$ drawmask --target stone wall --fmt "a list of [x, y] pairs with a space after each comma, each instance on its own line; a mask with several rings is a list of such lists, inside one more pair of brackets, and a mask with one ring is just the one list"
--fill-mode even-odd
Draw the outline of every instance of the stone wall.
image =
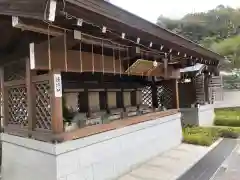
[[177, 114], [149, 121], [107, 132], [80, 139], [66, 142], [56, 145], [10, 135], [6, 134], [2, 134], [3, 148], [3, 159], [2, 180], [77, 180], [98, 180], [113, 179], [129, 171], [134, 167], [143, 162], [151, 158], [180, 144], [182, 140], [182, 132], [180, 118], [180, 114]]

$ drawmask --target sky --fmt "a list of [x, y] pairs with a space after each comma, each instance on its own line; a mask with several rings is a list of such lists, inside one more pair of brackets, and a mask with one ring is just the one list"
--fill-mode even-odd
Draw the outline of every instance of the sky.
[[156, 22], [158, 17], [161, 15], [174, 19], [179, 19], [188, 13], [199, 12], [203, 12], [214, 8], [221, 4], [226, 6], [230, 6], [234, 8], [240, 8], [240, 0], [110, 0], [110, 2], [120, 7], [141, 17], [145, 19], [154, 23]]

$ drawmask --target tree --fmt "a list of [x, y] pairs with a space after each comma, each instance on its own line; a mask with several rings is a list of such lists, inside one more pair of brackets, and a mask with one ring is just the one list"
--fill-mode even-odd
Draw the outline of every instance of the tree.
[[209, 12], [192, 13], [188, 14], [179, 20], [173, 20], [160, 16], [158, 22], [165, 25], [168, 29], [193, 41], [204, 46], [205, 47], [217, 52], [225, 56], [231, 63], [222, 62], [222, 67], [228, 69], [240, 68], [240, 35], [240, 17], [240, 9], [234, 9], [230, 7], [226, 7], [221, 4], [214, 9], [207, 11]]
[[233, 36], [235, 37], [228, 38], [218, 43], [213, 43], [211, 47], [212, 50], [219, 53], [220, 54], [226, 57], [230, 60], [232, 68], [240, 68], [240, 36]]

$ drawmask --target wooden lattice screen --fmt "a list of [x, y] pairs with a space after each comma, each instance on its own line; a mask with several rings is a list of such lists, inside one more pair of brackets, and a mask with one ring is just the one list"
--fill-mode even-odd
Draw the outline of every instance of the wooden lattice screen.
[[172, 80], [161, 81], [157, 86], [157, 91], [158, 105], [159, 107], [162, 106], [167, 109], [172, 109], [176, 108], [176, 80], [172, 79]]
[[175, 108], [173, 107], [174, 101], [173, 103], [174, 96], [173, 89], [169, 86], [167, 84], [163, 84], [163, 85], [157, 87], [157, 91], [158, 105], [159, 106], [163, 105], [166, 109], [171, 109]]
[[[28, 116], [29, 112], [27, 91], [26, 82], [26, 59], [17, 61], [4, 66], [4, 99], [5, 103], [4, 107], [4, 118], [6, 119], [7, 125], [13, 125], [18, 126], [21, 128], [28, 128]], [[34, 76], [33, 75], [32, 79], [34, 95], [32, 98], [34, 102], [32, 105], [33, 107], [31, 108], [33, 111], [35, 119], [33, 121], [35, 124], [32, 126], [37, 129], [47, 130], [51, 130], [51, 110], [50, 105], [51, 101], [50, 96], [50, 85], [48, 73], [44, 75]]]
[[152, 107], [152, 103], [153, 105], [152, 100], [152, 90], [151, 86], [145, 86], [142, 90], [142, 104], [144, 105], [148, 105], [146, 106]]
[[163, 106], [167, 109], [171, 109], [176, 108], [176, 97], [175, 90], [176, 92], [175, 86], [176, 81], [174, 80], [170, 80], [168, 81], [164, 81], [157, 85], [157, 87], [156, 96], [153, 96], [152, 86], [145, 86], [142, 90], [142, 103], [145, 105], [149, 105], [147, 106], [152, 107], [153, 105], [153, 99], [151, 98], [156, 97], [157, 99], [157, 106], [159, 107]]
[[5, 103], [8, 103], [4, 106], [6, 107], [4, 114], [5, 118], [7, 119], [7, 123], [13, 125], [17, 125], [22, 127], [26, 127], [28, 126], [27, 115], [28, 115], [27, 108], [27, 90], [26, 85], [24, 80], [25, 78], [25, 59], [23, 59], [18, 61], [12, 62], [8, 64], [3, 66], [4, 72], [4, 81], [8, 83], [4, 85], [5, 90], [4, 95]]
[[50, 130], [51, 128], [51, 121], [50, 96], [50, 88], [49, 81], [42, 81], [34, 83], [34, 86], [36, 90], [36, 127], [40, 129]]
[[12, 124], [26, 127], [28, 125], [27, 116], [27, 101], [26, 103], [27, 97], [27, 92], [25, 84], [23, 84], [21, 85], [9, 87], [7, 88], [8, 100], [7, 98], [8, 108], [8, 116], [7, 114], [8, 120], [8, 124]]

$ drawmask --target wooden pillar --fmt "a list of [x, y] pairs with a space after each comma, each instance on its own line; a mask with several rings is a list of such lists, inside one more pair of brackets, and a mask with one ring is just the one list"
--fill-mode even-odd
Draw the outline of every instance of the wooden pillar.
[[164, 77], [165, 79], [168, 78], [168, 59], [166, 58], [163, 59], [164, 63]]
[[122, 98], [121, 103], [121, 108], [123, 108], [123, 112], [126, 112], [126, 109], [124, 101], [124, 89], [121, 89], [121, 100]]
[[29, 131], [33, 131], [35, 129], [36, 125], [36, 91], [34, 87], [34, 85], [32, 81], [32, 76], [35, 75], [35, 71], [32, 71], [30, 68], [30, 60], [28, 57], [26, 60], [26, 80], [27, 96], [27, 100], [28, 120], [28, 127]]
[[152, 92], [152, 107], [153, 109], [158, 108], [158, 101], [157, 92], [157, 88], [156, 84], [154, 80], [154, 76], [153, 78], [153, 82], [151, 86]]
[[104, 91], [105, 97], [105, 101], [106, 105], [105, 103], [106, 107], [104, 108], [106, 108], [106, 112], [109, 113], [110, 113], [108, 102], [108, 90], [106, 88]]
[[54, 134], [62, 133], [63, 131], [63, 123], [62, 104], [62, 83], [61, 74], [60, 72], [55, 70], [51, 70], [49, 74], [50, 82], [50, 86], [51, 92], [50, 90], [51, 96], [51, 114], [52, 130]]
[[176, 109], [179, 109], [180, 108], [179, 101], [179, 91], [178, 80], [177, 79], [173, 80], [175, 81], [175, 90], [176, 94], [175, 92], [176, 96]]
[[205, 97], [204, 95], [205, 99], [205, 103], [206, 102], [210, 103], [209, 88], [209, 82], [210, 76], [206, 74], [204, 74], [204, 93]]
[[8, 107], [7, 100], [5, 96], [6, 92], [5, 94], [4, 81], [4, 69], [2, 66], [0, 69], [0, 78], [1, 94], [1, 102], [0, 100], [1, 104], [1, 127], [4, 126], [8, 125], [7, 124], [7, 120], [8, 118], [7, 114], [7, 110], [6, 108]]

